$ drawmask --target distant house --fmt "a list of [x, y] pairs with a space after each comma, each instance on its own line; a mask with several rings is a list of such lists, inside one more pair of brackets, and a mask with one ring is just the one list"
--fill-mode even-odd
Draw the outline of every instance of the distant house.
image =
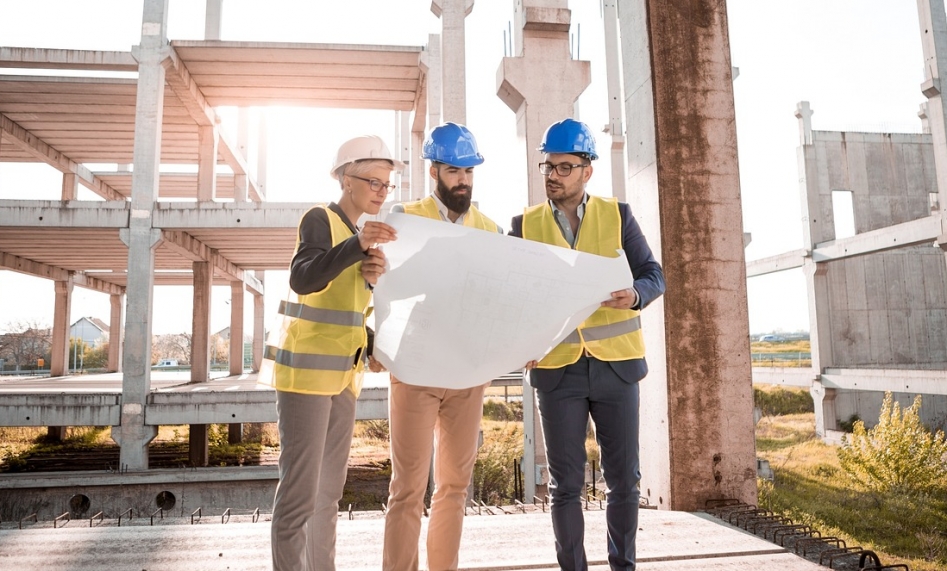
[[92, 317], [82, 317], [70, 326], [70, 338], [81, 339], [84, 344], [89, 347], [96, 347], [108, 341], [109, 326], [100, 319]]

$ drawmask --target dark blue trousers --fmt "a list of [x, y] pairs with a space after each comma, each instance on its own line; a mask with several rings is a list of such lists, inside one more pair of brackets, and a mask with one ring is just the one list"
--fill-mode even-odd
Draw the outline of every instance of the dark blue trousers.
[[585, 493], [586, 436], [589, 416], [593, 421], [601, 455], [601, 466], [606, 486], [607, 506], [606, 510], [608, 562], [612, 570], [633, 571], [635, 567], [635, 544], [638, 519], [640, 467], [639, 458], [639, 387], [637, 382], [624, 382], [614, 371], [609, 363], [582, 356], [576, 363], [566, 367], [559, 383], [549, 391], [537, 390], [550, 476], [551, 513], [559, 565], [563, 571], [586, 571], [588, 567], [584, 546], [584, 519], [581, 499]]

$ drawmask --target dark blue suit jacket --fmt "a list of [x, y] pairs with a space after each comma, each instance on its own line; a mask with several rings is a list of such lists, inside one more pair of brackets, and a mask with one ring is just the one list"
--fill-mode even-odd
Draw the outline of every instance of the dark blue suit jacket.
[[[628, 204], [619, 202], [622, 228], [622, 243], [634, 280], [634, 287], [639, 296], [639, 303], [632, 309], [641, 310], [665, 292], [665, 283], [663, 271], [660, 265], [655, 259], [643, 233], [634, 217]], [[610, 366], [620, 378], [629, 383], [636, 382], [644, 378], [648, 371], [645, 358], [620, 361], [610, 361]], [[530, 371], [531, 386], [544, 391], [551, 390], [557, 386], [564, 372], [564, 368], [554, 369], [536, 369]], [[509, 235], [522, 238], [522, 215], [513, 217]], [[589, 222], [583, 219], [583, 225]]]

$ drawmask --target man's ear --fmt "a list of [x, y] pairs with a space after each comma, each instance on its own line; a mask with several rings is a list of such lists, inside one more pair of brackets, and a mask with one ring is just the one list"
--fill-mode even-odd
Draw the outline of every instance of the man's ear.
[[430, 177], [434, 180], [438, 180], [438, 168], [435, 164], [431, 164], [429, 168], [429, 173]]

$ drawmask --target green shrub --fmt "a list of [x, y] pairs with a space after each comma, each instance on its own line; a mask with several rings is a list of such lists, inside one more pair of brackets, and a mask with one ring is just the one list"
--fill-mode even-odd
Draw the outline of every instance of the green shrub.
[[921, 424], [918, 413], [922, 400], [920, 395], [916, 396], [913, 405], [902, 412], [900, 405], [894, 402], [891, 393], [887, 391], [884, 398], [878, 424], [867, 431], [862, 421], [856, 421], [850, 438], [846, 436], [837, 453], [841, 467], [853, 481], [870, 491], [882, 493], [922, 494], [947, 491], [947, 441], [942, 431], [933, 434]]
[[523, 436], [519, 423], [510, 422], [501, 424], [483, 423], [484, 442], [479, 450], [474, 469], [474, 493], [475, 499], [494, 505], [502, 503], [511, 503], [514, 496], [514, 463], [519, 462], [523, 455]]
[[769, 416], [778, 416], [792, 414], [810, 413], [814, 411], [814, 405], [810, 393], [805, 389], [788, 389], [780, 387], [766, 390], [754, 386], [754, 401], [756, 406], [760, 408], [763, 414]]

